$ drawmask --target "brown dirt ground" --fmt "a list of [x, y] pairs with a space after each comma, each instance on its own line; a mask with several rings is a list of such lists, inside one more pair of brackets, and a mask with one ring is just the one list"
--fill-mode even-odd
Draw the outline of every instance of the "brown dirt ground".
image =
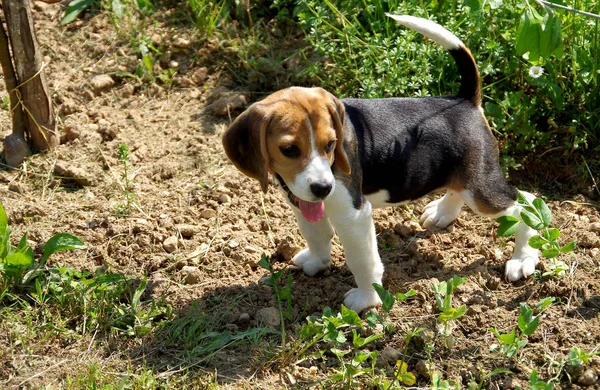
[[[36, 22], [48, 78], [57, 110], [62, 144], [52, 152], [32, 157], [21, 169], [0, 171], [0, 195], [16, 237], [27, 231], [32, 242], [39, 245], [58, 232], [73, 232], [90, 246], [85, 255], [62, 254], [51, 260], [80, 269], [104, 267], [127, 274], [148, 275], [152, 296], [169, 291], [168, 300], [180, 315], [195, 301], [206, 311], [221, 310], [242, 295], [225, 321], [231, 329], [248, 327], [235, 323], [241, 313], [249, 313], [252, 322], [258, 309], [274, 306], [271, 290], [258, 283], [268, 274], [256, 264], [262, 252], [272, 255], [279, 270], [303, 244], [292, 215], [274, 187], [263, 197], [256, 182], [241, 175], [225, 158], [219, 139], [230, 120], [211, 117], [204, 112], [210, 93], [222, 80], [221, 67], [209, 66], [207, 77], [191, 78], [202, 65], [203, 46], [195, 44], [181, 51], [169, 46], [180, 35], [196, 43], [197, 35], [190, 27], [169, 27], [169, 11], [159, 11], [145, 34], [161, 42], [161, 50], [171, 51], [180, 66], [173, 84], [137, 83], [135, 79], [115, 76], [115, 72], [134, 72], [139, 60], [105, 14], [94, 15], [65, 28], [59, 26], [58, 7], [36, 5]], [[418, 298], [393, 309], [390, 318], [399, 331], [376, 348], [390, 346], [401, 349], [405, 332], [415, 327], [435, 330], [435, 304], [431, 282], [446, 280], [456, 274], [469, 279], [456, 293], [456, 301], [469, 307], [454, 333], [457, 342], [451, 350], [438, 345], [432, 359], [445, 378], [467, 382], [469, 372], [479, 365], [489, 370], [505, 366], [516, 372], [511, 383], [506, 375], [493, 379], [503, 389], [526, 384], [533, 367], [547, 380], [551, 375], [550, 358], [562, 360], [574, 345], [589, 351], [600, 348], [600, 236], [589, 227], [599, 221], [600, 213], [584, 195], [566, 198], [552, 195], [549, 204], [565, 240], [577, 240], [579, 248], [562, 259], [572, 266], [568, 277], [544, 281], [533, 278], [513, 285], [502, 281], [503, 265], [512, 251], [513, 241], [495, 237], [495, 223], [464, 211], [454, 225], [442, 231], [424, 231], [417, 222], [427, 198], [410, 205], [375, 211], [374, 216], [385, 273], [384, 285], [393, 292], [415, 288]], [[0, 382], [10, 387], [40, 372], [28, 385], [34, 387], [73, 375], [92, 359], [112, 370], [160, 363], [163, 357], [151, 337], [136, 345], [124, 343], [109, 349], [101, 343], [89, 350], [85, 341], [57, 350], [11, 351], [9, 369], [0, 370]], [[323, 275], [312, 279], [293, 269], [294, 330], [307, 314], [319, 314], [324, 306], [339, 308], [345, 292], [353, 286], [353, 278], [344, 263], [340, 244], [334, 243], [334, 266]], [[259, 352], [240, 347], [219, 357], [205, 369], [217, 369], [226, 388], [280, 388], [290, 383], [275, 367], [261, 369]], [[488, 328], [510, 331], [516, 324], [519, 301], [533, 305], [546, 296], [555, 296], [559, 303], [548, 310], [518, 363], [513, 365], [488, 350], [494, 339]], [[132, 186], [138, 204], [127, 217], [119, 217], [116, 208], [124, 202], [121, 173], [116, 156], [119, 143], [130, 146]], [[80, 186], [72, 178], [54, 175], [55, 164], [78, 167], [95, 185]], [[97, 74], [113, 74], [117, 84], [97, 94], [88, 83]], [[186, 284], [182, 268], [187, 265], [198, 268], [199, 278], [195, 284]], [[0, 112], [1, 134], [10, 134], [10, 122], [7, 110]], [[162, 243], [170, 236], [178, 237], [177, 250], [167, 254]], [[311, 381], [299, 367], [286, 367], [302, 384]], [[410, 368], [425, 352], [414, 349]], [[326, 368], [320, 366], [315, 378], [324, 378]], [[600, 373], [600, 359], [594, 359], [591, 366]], [[519, 183], [523, 189], [536, 192], [529, 183]], [[429, 380], [419, 376], [419, 384], [426, 386]], [[64, 358], [69, 365], [52, 366]]]

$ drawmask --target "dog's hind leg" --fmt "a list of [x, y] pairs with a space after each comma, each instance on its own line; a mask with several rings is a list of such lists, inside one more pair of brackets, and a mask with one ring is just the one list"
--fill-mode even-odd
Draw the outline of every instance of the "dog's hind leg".
[[321, 221], [311, 223], [307, 221], [302, 215], [300, 211], [294, 208], [294, 210], [300, 231], [309, 246], [296, 254], [292, 260], [293, 264], [301, 268], [308, 276], [313, 276], [329, 267], [331, 263], [331, 242], [334, 232], [328, 219], [324, 217]]
[[[487, 191], [467, 190], [461, 193], [466, 203], [472, 210], [481, 215], [496, 219], [502, 216], [509, 216], [520, 217], [521, 212], [523, 207], [515, 200], [517, 190], [504, 183], [504, 189], [509, 187], [513, 190], [508, 193], [504, 191], [495, 192], [493, 199], [486, 196]], [[505, 272], [505, 278], [512, 282], [532, 275], [539, 260], [539, 251], [529, 246], [528, 240], [538, 233], [524, 223], [520, 223], [515, 235], [515, 249], [512, 258], [506, 263]], [[532, 194], [527, 192], [520, 191], [530, 202], [536, 197]]]
[[461, 211], [464, 201], [460, 195], [453, 190], [449, 189], [443, 197], [433, 201], [426, 205], [423, 213], [420, 218], [420, 222], [424, 228], [429, 228], [433, 226], [440, 228], [444, 228], [451, 224], [458, 216]]

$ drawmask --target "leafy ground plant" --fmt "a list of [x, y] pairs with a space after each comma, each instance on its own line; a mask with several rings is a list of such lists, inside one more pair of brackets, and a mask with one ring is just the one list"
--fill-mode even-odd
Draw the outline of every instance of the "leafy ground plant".
[[[47, 267], [47, 262], [50, 256], [60, 251], [86, 249], [86, 245], [76, 236], [66, 233], [58, 233], [48, 240], [43, 248], [43, 255], [39, 261], [35, 260], [33, 250], [27, 242], [26, 233], [21, 239], [17, 247], [13, 248], [10, 243], [10, 230], [6, 213], [0, 203], [0, 308], [16, 305], [33, 308], [39, 307], [42, 313], [36, 316], [40, 319], [45, 318], [52, 323], [53, 329], [71, 328], [83, 334], [91, 330], [106, 332], [113, 330], [129, 336], [140, 336], [150, 332], [152, 323], [159, 319], [170, 316], [170, 307], [161, 301], [142, 302], [142, 296], [147, 286], [146, 278], [141, 279], [108, 272], [101, 267], [93, 273], [85, 270], [81, 271], [61, 266]], [[0, 318], [4, 314], [0, 309]]]
[[517, 329], [513, 329], [510, 333], [502, 334], [494, 327], [490, 329], [500, 343], [491, 345], [490, 350], [499, 350], [504, 355], [509, 358], [513, 358], [519, 351], [526, 346], [528, 342], [526, 338], [534, 333], [538, 327], [540, 318], [544, 311], [555, 301], [555, 297], [546, 297], [535, 305], [539, 315], [533, 316], [533, 309], [524, 303], [520, 303], [520, 312], [519, 312]]
[[117, 157], [122, 169], [121, 176], [124, 199], [124, 203], [117, 204], [117, 213], [122, 216], [128, 215], [132, 206], [134, 205], [137, 198], [136, 194], [132, 191], [131, 186], [132, 180], [129, 173], [131, 171], [131, 167], [129, 157], [129, 147], [125, 144], [120, 144], [118, 148]]
[[467, 281], [467, 278], [464, 278], [454, 275], [450, 280], [441, 282], [433, 286], [434, 291], [436, 295], [436, 301], [438, 309], [440, 313], [438, 317], [438, 333], [441, 334], [447, 347], [451, 347], [454, 343], [454, 339], [452, 336], [452, 331], [455, 327], [455, 321], [466, 313], [466, 305], [462, 305], [456, 308], [452, 306], [452, 301], [454, 290], [459, 286]]
[[375, 282], [373, 286], [382, 301], [382, 309], [385, 314], [381, 315], [373, 311], [368, 312], [365, 317], [371, 327], [375, 327], [377, 323], [381, 324], [384, 330], [391, 333], [394, 329], [392, 325], [389, 322], [387, 318], [394, 304], [403, 302], [416, 295], [416, 290], [410, 290], [405, 293], [398, 292], [393, 294]]
[[508, 216], [504, 216], [497, 219], [499, 226], [496, 233], [500, 236], [505, 237], [513, 235], [518, 229], [520, 224], [525, 223], [526, 225], [540, 233], [530, 238], [528, 243], [531, 247], [541, 250], [541, 254], [552, 262], [548, 266], [550, 270], [544, 273], [542, 277], [561, 276], [570, 268], [564, 262], [555, 259], [558, 255], [574, 251], [576, 242], [572, 241], [562, 246], [557, 242], [560, 235], [559, 229], [550, 227], [552, 220], [552, 214], [546, 203], [540, 198], [535, 198], [532, 202], [520, 192], [518, 196], [518, 202], [523, 208], [520, 217]]
[[43, 258], [37, 263], [35, 262], [33, 250], [29, 245], [27, 241], [27, 234], [23, 235], [16, 248], [12, 247], [10, 240], [10, 235], [11, 231], [8, 225], [8, 219], [4, 207], [0, 203], [0, 292], [3, 288], [7, 288], [11, 285], [25, 285], [37, 277], [50, 256], [58, 251], [78, 249], [86, 249], [86, 245], [76, 237], [70, 234], [64, 233], [60, 233], [55, 235], [46, 242], [43, 249]]

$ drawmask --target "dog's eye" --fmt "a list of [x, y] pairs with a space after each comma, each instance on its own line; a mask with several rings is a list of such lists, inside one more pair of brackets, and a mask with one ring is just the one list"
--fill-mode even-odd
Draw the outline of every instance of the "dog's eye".
[[325, 148], [325, 152], [328, 153], [332, 150], [335, 144], [335, 141], [333, 140], [331, 141], [327, 144]]
[[283, 155], [289, 158], [296, 158], [300, 156], [300, 149], [295, 145], [291, 145], [287, 146], [284, 146], [280, 147], [280, 150]]

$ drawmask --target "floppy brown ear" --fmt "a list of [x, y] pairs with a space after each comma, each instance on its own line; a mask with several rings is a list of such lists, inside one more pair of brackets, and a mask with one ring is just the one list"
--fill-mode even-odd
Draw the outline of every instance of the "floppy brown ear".
[[330, 94], [330, 98], [332, 99], [333, 105], [327, 105], [332, 118], [337, 139], [334, 153], [335, 159], [334, 163], [346, 174], [350, 174], [351, 170], [347, 155], [344, 149], [343, 144], [344, 139], [343, 132], [343, 123], [345, 116], [345, 108], [342, 102], [334, 96]]
[[259, 181], [263, 192], [266, 193], [268, 185], [268, 171], [269, 161], [266, 143], [266, 132], [270, 119], [258, 103], [255, 103], [240, 115], [230, 126], [223, 135], [222, 140], [225, 152], [227, 156], [236, 167], [244, 174]]

